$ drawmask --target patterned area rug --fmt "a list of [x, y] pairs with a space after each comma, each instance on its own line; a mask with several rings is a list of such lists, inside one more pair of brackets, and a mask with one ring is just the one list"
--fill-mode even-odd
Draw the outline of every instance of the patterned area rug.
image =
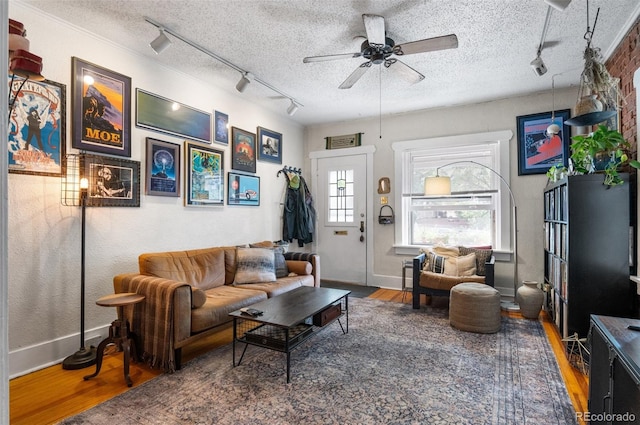
[[358, 424], [576, 424], [575, 415], [555, 359], [540, 323], [524, 319], [503, 318], [501, 332], [492, 335], [476, 334], [455, 330], [448, 324], [448, 309], [427, 307], [414, 311], [410, 305], [367, 299], [350, 299], [349, 334], [343, 335], [338, 323], [332, 324], [298, 347], [291, 355], [291, 384], [286, 384], [286, 354], [250, 346], [241, 365], [233, 368], [231, 362], [231, 346], [221, 347], [185, 364], [182, 370], [170, 375], [162, 375], [83, 413], [65, 420], [64, 424]]

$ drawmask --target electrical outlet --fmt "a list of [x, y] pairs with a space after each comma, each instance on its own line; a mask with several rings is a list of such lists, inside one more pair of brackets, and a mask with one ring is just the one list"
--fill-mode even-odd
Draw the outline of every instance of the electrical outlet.
[[382, 196], [381, 198], [380, 196], [380, 204], [382, 205], [386, 205], [388, 202], [388, 198], [386, 196]]

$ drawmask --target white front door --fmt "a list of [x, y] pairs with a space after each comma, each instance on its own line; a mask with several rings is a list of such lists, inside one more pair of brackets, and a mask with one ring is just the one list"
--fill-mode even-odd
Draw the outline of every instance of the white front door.
[[366, 169], [367, 159], [365, 154], [318, 159], [317, 214], [318, 214], [317, 247], [322, 263], [321, 273], [322, 279], [358, 284], [367, 286], [367, 228]]

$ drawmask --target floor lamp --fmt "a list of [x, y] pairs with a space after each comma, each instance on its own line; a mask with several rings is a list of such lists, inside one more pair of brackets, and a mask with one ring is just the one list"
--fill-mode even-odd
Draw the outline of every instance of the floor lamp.
[[501, 302], [501, 309], [511, 311], [519, 311], [519, 306], [516, 301], [516, 294], [518, 286], [518, 268], [517, 245], [517, 208], [515, 199], [512, 191], [509, 185], [501, 175], [491, 168], [483, 164], [474, 161], [466, 160], [462, 161], [456, 161], [436, 168], [436, 177], [426, 177], [424, 183], [424, 194], [430, 196], [438, 195], [443, 196], [447, 196], [451, 195], [451, 181], [449, 176], [439, 176], [440, 169], [456, 164], [465, 163], [475, 164], [488, 170], [500, 178], [509, 191], [512, 207], [512, 234], [514, 261], [514, 297], [512, 302], [506, 301]]
[[80, 333], [80, 346], [79, 350], [64, 359], [62, 365], [63, 369], [70, 370], [81, 369], [96, 364], [96, 348], [92, 346], [85, 348], [85, 245], [86, 223], [86, 212], [89, 182], [88, 178], [84, 175], [84, 168], [85, 154], [76, 155], [71, 154], [66, 156], [65, 161], [65, 168], [62, 173], [61, 196], [61, 204], [68, 206], [81, 206], [81, 277], [80, 282], [81, 286]]

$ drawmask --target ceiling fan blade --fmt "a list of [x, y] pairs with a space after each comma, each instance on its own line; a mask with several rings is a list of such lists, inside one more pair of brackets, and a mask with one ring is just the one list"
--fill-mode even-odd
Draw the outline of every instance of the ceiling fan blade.
[[385, 46], [385, 24], [383, 16], [368, 14], [363, 14], [363, 19], [368, 41], [370, 45], [374, 44], [381, 45]]
[[384, 62], [385, 67], [393, 69], [396, 73], [400, 75], [411, 84], [417, 83], [423, 80], [425, 76], [411, 67], [405, 63], [399, 60], [395, 59], [390, 59]]
[[356, 53], [337, 54], [331, 55], [316, 56], [306, 57], [303, 59], [303, 63], [319, 62], [324, 61], [328, 61], [344, 59], [355, 58], [362, 56], [361, 51]]
[[458, 47], [458, 40], [456, 34], [452, 34], [448, 35], [410, 42], [395, 46], [393, 50], [396, 55], [405, 55], [428, 52], [456, 48]]
[[366, 72], [371, 66], [371, 60], [362, 64], [357, 68], [354, 71], [339, 87], [341, 89], [348, 89], [352, 87]]

